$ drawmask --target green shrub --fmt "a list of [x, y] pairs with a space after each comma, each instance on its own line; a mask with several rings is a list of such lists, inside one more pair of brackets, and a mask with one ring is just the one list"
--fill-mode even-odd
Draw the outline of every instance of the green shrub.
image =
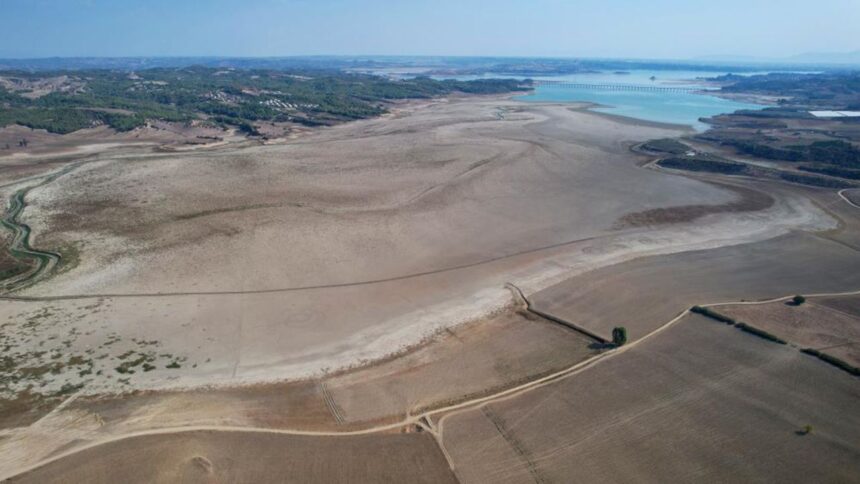
[[612, 341], [615, 346], [621, 346], [627, 343], [627, 331], [625, 327], [615, 327], [612, 332]]
[[665, 138], [667, 139], [659, 139], [651, 140], [643, 144], [642, 148], [650, 151], [670, 153], [678, 155], [686, 153], [691, 149], [689, 146], [674, 139]]
[[806, 302], [806, 298], [804, 296], [800, 295], [795, 295], [792, 299], [792, 301], [794, 305], [799, 306], [805, 303]]
[[786, 342], [780, 338], [770, 333], [751, 326], [742, 322], [738, 322], [735, 326], [740, 329], [751, 334], [753, 334], [762, 338], [781, 344], [786, 344]]
[[723, 315], [719, 313], [708, 308], [697, 305], [690, 309], [691, 312], [705, 316], [715, 320], [729, 324], [735, 324], [736, 322], [733, 318]]
[[739, 174], [744, 173], [747, 169], [746, 164], [729, 161], [722, 161], [709, 159], [686, 157], [671, 157], [659, 161], [658, 165], [662, 167], [692, 171], [710, 172], [728, 174]]

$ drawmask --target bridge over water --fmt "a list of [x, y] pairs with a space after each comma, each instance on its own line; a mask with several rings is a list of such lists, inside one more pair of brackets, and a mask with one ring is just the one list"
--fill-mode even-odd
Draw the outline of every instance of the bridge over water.
[[629, 84], [603, 83], [582, 83], [566, 81], [546, 80], [532, 80], [532, 86], [548, 86], [568, 88], [593, 89], [621, 91], [637, 91], [652, 92], [675, 93], [686, 93], [700, 91], [704, 89], [700, 87], [668, 86], [663, 85], [657, 86]]

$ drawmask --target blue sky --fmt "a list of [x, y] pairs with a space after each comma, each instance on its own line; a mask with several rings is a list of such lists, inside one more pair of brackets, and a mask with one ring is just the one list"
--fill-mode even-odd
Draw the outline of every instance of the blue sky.
[[852, 51], [860, 49], [860, 0], [367, 0], [0, 0], [0, 57], [93, 56], [277, 56], [319, 54], [479, 55], [681, 58], [716, 55], [779, 57], [813, 51]]

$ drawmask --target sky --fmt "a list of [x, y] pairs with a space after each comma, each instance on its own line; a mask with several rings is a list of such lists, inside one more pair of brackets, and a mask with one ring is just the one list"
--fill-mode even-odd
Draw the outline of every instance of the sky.
[[606, 57], [664, 59], [684, 59], [711, 56], [744, 56], [778, 58], [809, 52], [846, 52], [860, 50], [860, 0], [299, 0], [0, 0], [0, 56], [9, 58], [91, 56], [277, 56], [305, 55], [416, 55]]

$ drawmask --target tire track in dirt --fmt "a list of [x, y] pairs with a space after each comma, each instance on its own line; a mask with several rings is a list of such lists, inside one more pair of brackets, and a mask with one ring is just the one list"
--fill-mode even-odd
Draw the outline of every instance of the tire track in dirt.
[[327, 407], [330, 411], [332, 415], [335, 419], [338, 425], [342, 425], [345, 420], [342, 415], [340, 409], [335, 402], [324, 381], [320, 381], [319, 384], [320, 390], [323, 396], [324, 401]]
[[487, 405], [481, 408], [482, 413], [493, 425], [501, 436], [507, 443], [514, 452], [523, 462], [536, 483], [543, 483], [547, 482], [539, 472], [535, 462], [531, 457], [529, 452], [518, 438], [508, 430], [506, 422], [501, 417], [491, 410]]

